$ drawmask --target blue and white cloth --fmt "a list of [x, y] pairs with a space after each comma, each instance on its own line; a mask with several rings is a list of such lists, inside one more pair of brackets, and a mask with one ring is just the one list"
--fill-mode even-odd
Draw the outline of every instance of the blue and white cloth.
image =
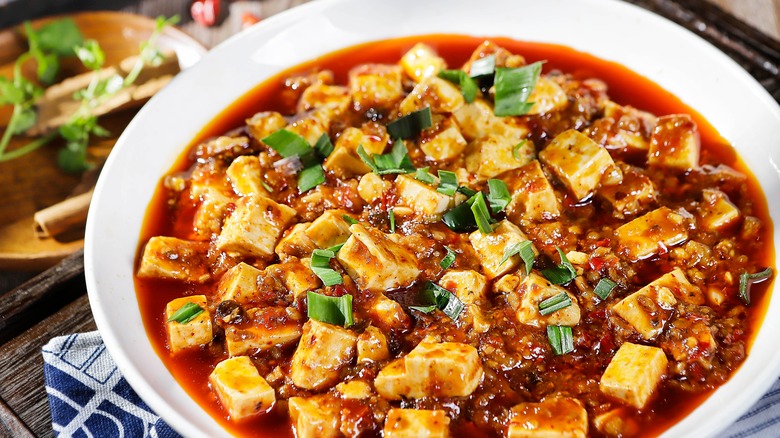
[[[91, 332], [54, 338], [43, 347], [44, 367], [46, 386], [52, 416], [53, 430], [59, 437], [130, 437], [171, 438], [179, 436], [137, 396], [120, 373], [97, 332]], [[780, 437], [780, 379], [747, 413], [719, 436], [723, 438], [769, 438]]]

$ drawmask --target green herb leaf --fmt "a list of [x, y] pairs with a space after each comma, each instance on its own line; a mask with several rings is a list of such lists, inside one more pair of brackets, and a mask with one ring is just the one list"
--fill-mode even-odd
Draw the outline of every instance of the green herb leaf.
[[437, 187], [437, 191], [448, 196], [453, 196], [458, 188], [458, 183], [457, 176], [454, 172], [443, 170], [438, 170], [439, 182], [439, 186]]
[[37, 76], [40, 81], [45, 84], [52, 84], [56, 78], [56, 76], [59, 71], [59, 61], [56, 54], [46, 54], [40, 51], [36, 51], [32, 53], [36, 60], [37, 66]]
[[356, 150], [362, 161], [377, 175], [392, 174], [404, 174], [416, 172], [416, 171], [408, 155], [408, 151], [402, 140], [397, 140], [394, 145], [390, 153], [386, 154], [370, 156], [360, 144]]
[[58, 164], [61, 169], [69, 173], [80, 173], [92, 167], [87, 163], [86, 148], [86, 143], [76, 142], [68, 142], [65, 147], [58, 152]]
[[429, 171], [429, 167], [425, 167], [417, 169], [415, 175], [415, 179], [427, 184], [431, 185], [435, 183], [435, 178]]
[[325, 182], [325, 177], [322, 165], [316, 164], [306, 168], [299, 172], [298, 177], [298, 188], [301, 193], [305, 192]]
[[444, 213], [441, 220], [452, 230], [458, 232], [467, 232], [472, 231], [477, 228], [477, 224], [471, 208], [476, 200], [477, 195], [482, 193], [477, 192], [465, 202]]
[[475, 80], [462, 70], [443, 70], [438, 73], [438, 76], [450, 82], [459, 84], [464, 99], [468, 104], [475, 100], [478, 90], [478, 86]]
[[317, 154], [323, 158], [327, 158], [333, 151], [334, 147], [328, 135], [324, 133], [317, 141], [314, 146], [314, 150], [318, 153]]
[[606, 300], [611, 293], [617, 285], [615, 282], [610, 279], [605, 277], [600, 279], [593, 291], [601, 300]]
[[301, 136], [291, 131], [285, 129], [281, 129], [262, 139], [262, 142], [273, 149], [285, 158], [295, 155], [302, 157], [312, 151], [312, 149], [306, 140]]
[[488, 182], [489, 193], [487, 197], [491, 211], [495, 214], [499, 213], [504, 210], [511, 200], [511, 196], [506, 183], [498, 179], [489, 179]]
[[512, 152], [513, 157], [518, 160], [523, 160], [523, 158], [519, 154], [520, 149], [526, 144], [528, 140], [523, 140], [513, 147]]
[[313, 272], [318, 276], [325, 286], [331, 286], [339, 284], [343, 284], [343, 279], [341, 275], [330, 267], [330, 260], [335, 257], [336, 253], [330, 250], [316, 249], [312, 253], [310, 265]]
[[390, 225], [390, 233], [395, 233], [396, 225], [395, 219], [394, 208], [390, 207], [388, 212]]
[[447, 269], [455, 262], [457, 254], [452, 249], [447, 246], [443, 247], [446, 249], [447, 253], [440, 263], [440, 267], [443, 269]]
[[515, 255], [520, 255], [520, 256], [524, 263], [526, 268], [526, 275], [530, 274], [533, 267], [533, 263], [535, 259], [535, 255], [532, 242], [529, 239], [512, 245], [506, 248], [502, 258], [499, 264], [499, 266], [503, 265], [507, 260]]
[[558, 252], [562, 263], [553, 268], [543, 270], [542, 272], [543, 276], [553, 284], [564, 285], [572, 281], [576, 276], [576, 271], [562, 250], [556, 246]]
[[495, 63], [496, 56], [492, 54], [473, 61], [471, 65], [469, 74], [472, 78], [476, 78], [484, 76], [492, 76], [496, 70]]
[[345, 214], [343, 214], [342, 217], [349, 225], [356, 224], [360, 223], [355, 219]]
[[457, 320], [465, 306], [456, 296], [446, 289], [432, 282], [427, 282], [424, 287], [421, 293], [420, 298], [422, 305], [416, 306], [410, 306], [410, 308], [426, 313], [431, 313], [436, 307], [453, 320]]
[[470, 198], [474, 196], [477, 192], [477, 191], [465, 186], [460, 186], [457, 188], [457, 192], [461, 193]]
[[354, 324], [353, 310], [352, 305], [352, 296], [348, 294], [338, 297], [333, 297], [310, 291], [307, 294], [307, 304], [308, 308], [307, 315], [311, 319], [330, 324], [348, 327]]
[[490, 221], [490, 214], [483, 195], [481, 191], [475, 195], [475, 199], [471, 206], [471, 210], [475, 219], [475, 221], [481, 233], [486, 234], [492, 233], [493, 231]]
[[25, 103], [26, 98], [24, 90], [16, 86], [13, 81], [5, 77], [0, 77], [0, 104], [8, 104], [15, 105]]
[[265, 181], [261, 179], [261, 181], [260, 182], [264, 189], [270, 193], [273, 193], [274, 191], [273, 187], [272, 187]]
[[13, 128], [12, 133], [15, 135], [20, 134], [26, 131], [35, 125], [37, 118], [37, 113], [34, 108], [24, 105], [19, 108], [16, 117], [15, 122], [13, 127], [8, 126], [7, 130]]
[[745, 272], [740, 275], [739, 296], [746, 304], [750, 304], [751, 300], [750, 293], [750, 286], [754, 283], [760, 283], [770, 278], [774, 271], [768, 267], [762, 271], [751, 274]]
[[181, 307], [168, 318], [166, 322], [171, 322], [175, 321], [181, 324], [185, 324], [191, 321], [199, 315], [204, 312], [204, 309], [197, 304], [193, 302], [188, 302]]
[[392, 138], [409, 139], [416, 138], [420, 132], [432, 126], [432, 117], [430, 107], [426, 107], [422, 109], [406, 115], [388, 124], [386, 129]]
[[559, 355], [566, 354], [574, 350], [572, 330], [569, 326], [547, 325], [547, 330], [548, 340], [553, 350], [554, 354]]
[[337, 244], [331, 247], [327, 248], [327, 251], [330, 251], [336, 254], [339, 252], [346, 242], [342, 242], [344, 243]]
[[540, 315], [545, 316], [550, 314], [558, 310], [568, 307], [572, 305], [572, 301], [570, 296], [566, 292], [562, 292], [554, 296], [544, 300], [539, 303], [539, 311]]
[[87, 40], [81, 45], [77, 45], [74, 49], [76, 55], [87, 68], [93, 70], [97, 70], [101, 69], [105, 61], [105, 55], [98, 42], [94, 40]]
[[497, 68], [495, 76], [495, 96], [494, 113], [498, 116], [518, 116], [526, 114], [533, 106], [533, 103], [527, 101], [535, 86], [541, 73], [542, 63], [538, 62], [519, 68]]
[[[67, 18], [50, 22], [36, 30], [32, 37], [35, 41], [35, 45], [37, 49], [45, 52], [52, 52], [57, 55], [62, 56], [74, 55], [74, 47], [83, 44], [83, 37], [78, 27], [72, 19]], [[28, 31], [28, 39], [30, 39], [30, 34]]]

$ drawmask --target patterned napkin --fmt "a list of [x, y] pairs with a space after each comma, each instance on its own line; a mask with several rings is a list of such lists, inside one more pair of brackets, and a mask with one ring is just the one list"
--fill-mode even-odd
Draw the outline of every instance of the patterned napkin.
[[[54, 433], [63, 437], [134, 437], [173, 438], [179, 436], [138, 397], [120, 373], [97, 332], [90, 332], [54, 338], [43, 347], [44, 367], [47, 394], [50, 404]], [[780, 379], [749, 411], [718, 437], [724, 438], [767, 438], [780, 436]]]

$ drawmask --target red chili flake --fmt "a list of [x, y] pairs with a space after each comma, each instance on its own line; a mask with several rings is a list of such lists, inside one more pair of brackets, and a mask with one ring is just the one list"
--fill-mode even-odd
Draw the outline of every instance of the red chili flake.
[[332, 286], [332, 295], [330, 296], [338, 297], [346, 295], [349, 293], [345, 286], [341, 284], [337, 285]]
[[215, 24], [219, 15], [220, 7], [220, 0], [196, 0], [191, 4], [191, 8], [190, 10], [193, 20], [202, 25], [209, 27]]
[[599, 272], [600, 272], [604, 265], [605, 260], [601, 257], [594, 257], [589, 260], [589, 264], [592, 270]]
[[250, 12], [244, 12], [241, 16], [241, 26], [243, 30], [261, 21], [260, 17]]
[[605, 239], [601, 239], [595, 242], [595, 245], [601, 247], [609, 247], [611, 244], [611, 239], [609, 238], [603, 238]]

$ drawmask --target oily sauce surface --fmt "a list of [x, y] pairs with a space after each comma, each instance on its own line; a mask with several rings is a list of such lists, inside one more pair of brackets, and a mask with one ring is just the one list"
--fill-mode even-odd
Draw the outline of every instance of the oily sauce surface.
[[[731, 198], [732, 202], [763, 221], [762, 241], [768, 243], [753, 253], [754, 263], [760, 266], [771, 266], [775, 255], [771, 246], [773, 227], [761, 189], [734, 151], [702, 117], [675, 97], [650, 81], [618, 64], [601, 60], [565, 47], [539, 43], [520, 42], [502, 38], [487, 38], [512, 52], [521, 54], [530, 62], [545, 60], [544, 71], [560, 70], [578, 79], [597, 78], [607, 83], [610, 99], [622, 105], [630, 105], [657, 115], [689, 113], [698, 126], [702, 147], [700, 164], [723, 163], [749, 176], [744, 199]], [[259, 85], [226, 109], [199, 134], [170, 172], [183, 171], [191, 167], [195, 159], [192, 149], [201, 142], [241, 126], [244, 120], [259, 111], [278, 111], [283, 114], [295, 113], [295, 103], [285, 93], [284, 79], [294, 73], [316, 68], [333, 70], [336, 85], [346, 83], [349, 69], [360, 63], [394, 63], [415, 43], [422, 42], [431, 46], [454, 68], [464, 63], [473, 51], [485, 38], [445, 35], [431, 35], [392, 40], [352, 47], [312, 61], [283, 72]], [[170, 300], [187, 295], [208, 294], [212, 286], [136, 278], [136, 289], [144, 324], [155, 349], [168, 368], [189, 394], [230, 432], [242, 436], [276, 437], [294, 436], [287, 415], [273, 413], [236, 424], [225, 419], [227, 415], [208, 386], [208, 377], [215, 364], [226, 357], [214, 356], [218, 352], [197, 349], [177, 356], [175, 361], [166, 346], [165, 307]], [[703, 389], [694, 396], [677, 387], [664, 387], [651, 409], [636, 413], [637, 418], [652, 418], [649, 422], [642, 422], [642, 436], [659, 434], [695, 409], [712, 391]], [[588, 324], [595, 324], [604, 314], [583, 314], [583, 342], [594, 355], [590, 359], [577, 355], [568, 355], [548, 364], [559, 377], [549, 384], [572, 386], [571, 390], [576, 393], [579, 389], [573, 387], [584, 383], [577, 376], [592, 372], [609, 361], [610, 355], [599, 355], [599, 347], [611, 343], [611, 339], [588, 339]], [[160, 185], [150, 205], [141, 239], [141, 245], [154, 235], [186, 237], [191, 233], [193, 211], [180, 210], [172, 217], [164, 188]], [[735, 335], [750, 340], [764, 317], [769, 281], [752, 286], [752, 304], [748, 307], [747, 320]], [[670, 269], [657, 260], [639, 262], [635, 269], [639, 280], [647, 283]], [[479, 432], [472, 425], [455, 423], [453, 431], [456, 436], [478, 436]], [[543, 140], [556, 131], [553, 121], [534, 130], [534, 140]], [[669, 183], [667, 196], [673, 200], [677, 189], [683, 197], [685, 190]], [[401, 300], [403, 294], [388, 294]], [[473, 264], [468, 260], [462, 260], [463, 265]], [[598, 330], [593, 330], [593, 336], [600, 336]], [[632, 157], [623, 157], [629, 163]], [[530, 379], [525, 375], [517, 378]]]

